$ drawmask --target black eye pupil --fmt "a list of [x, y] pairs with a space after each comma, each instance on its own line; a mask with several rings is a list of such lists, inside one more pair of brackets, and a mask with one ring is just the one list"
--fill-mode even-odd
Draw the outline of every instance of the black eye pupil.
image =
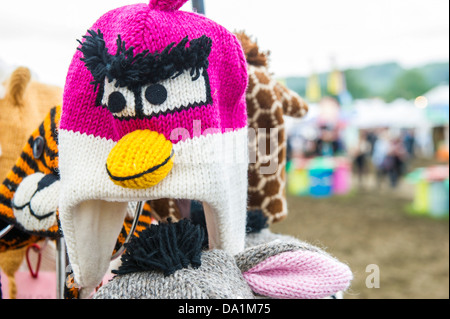
[[118, 113], [124, 110], [126, 106], [126, 100], [122, 93], [116, 91], [110, 94], [108, 100], [108, 109], [113, 113]]
[[43, 137], [39, 136], [34, 140], [33, 145], [33, 155], [35, 159], [39, 159], [41, 156], [44, 150], [44, 146], [45, 142]]
[[150, 103], [155, 105], [159, 105], [165, 102], [167, 98], [167, 91], [163, 85], [157, 84], [155, 84], [148, 87], [145, 92], [145, 97]]

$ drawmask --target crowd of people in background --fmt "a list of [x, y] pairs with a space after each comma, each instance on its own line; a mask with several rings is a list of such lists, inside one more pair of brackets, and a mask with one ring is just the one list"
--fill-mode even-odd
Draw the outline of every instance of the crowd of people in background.
[[393, 188], [397, 187], [401, 177], [406, 173], [409, 160], [413, 158], [415, 153], [414, 147], [415, 143], [413, 130], [394, 130], [385, 128], [370, 130], [360, 130], [358, 142], [352, 153], [353, 161], [353, 165], [361, 186], [363, 183], [363, 179], [370, 169], [370, 165], [373, 165], [377, 179], [377, 183], [380, 188], [385, 179], [388, 178], [390, 186]]
[[345, 150], [345, 146], [340, 137], [338, 128], [331, 125], [320, 125], [309, 137], [301, 136], [288, 136], [288, 141], [287, 145], [288, 151], [288, 161], [293, 155], [294, 151], [296, 151], [298, 156], [305, 158], [311, 158], [321, 156], [335, 156], [344, 154]]
[[343, 140], [338, 127], [327, 125], [319, 125], [315, 131], [312, 138], [308, 138], [296, 136], [289, 136], [287, 145], [288, 149], [288, 160], [292, 157], [312, 158], [320, 156], [345, 156], [351, 159], [354, 173], [357, 177], [360, 188], [364, 187], [366, 178], [371, 171], [376, 177], [377, 186], [380, 187], [387, 181], [392, 188], [396, 188], [408, 169], [408, 164], [415, 155], [415, 147], [416, 143], [413, 129], [396, 130], [391, 128], [363, 129], [359, 130], [359, 134], [357, 142], [347, 146]]

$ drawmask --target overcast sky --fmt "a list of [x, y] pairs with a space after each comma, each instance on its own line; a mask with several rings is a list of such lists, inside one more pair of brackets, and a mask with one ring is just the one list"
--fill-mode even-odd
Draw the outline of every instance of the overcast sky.
[[[327, 0], [205, 0], [206, 15], [230, 30], [244, 30], [255, 37], [262, 49], [271, 51], [271, 70], [279, 77], [295, 75], [305, 76], [314, 71], [326, 71], [330, 69], [333, 58], [339, 68], [358, 67], [381, 62], [396, 61], [405, 66], [413, 66], [435, 61], [448, 61], [449, 51], [449, 0]], [[79, 0], [75, 1], [59, 0], [0, 0], [0, 61], [12, 65], [24, 65], [30, 67], [42, 81], [63, 86], [68, 66], [77, 46], [76, 42], [103, 13], [120, 6], [148, 1], [146, 0]], [[183, 6], [183, 10], [192, 11], [192, 5], [190, 1]]]

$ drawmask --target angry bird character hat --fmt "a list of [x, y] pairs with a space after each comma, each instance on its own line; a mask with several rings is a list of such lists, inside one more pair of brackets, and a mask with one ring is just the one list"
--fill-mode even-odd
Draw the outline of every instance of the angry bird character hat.
[[99, 284], [108, 268], [113, 249], [123, 223], [128, 202], [165, 198], [201, 200], [205, 208], [210, 246], [234, 254], [243, 250], [245, 235], [248, 153], [247, 146], [247, 122], [245, 94], [248, 79], [245, 59], [241, 45], [235, 36], [223, 27], [199, 14], [178, 10], [188, 0], [152, 0], [148, 3], [125, 6], [106, 13], [91, 27], [82, 39], [70, 65], [65, 85], [59, 136], [59, 165], [61, 181], [59, 212], [70, 264], [78, 284], [84, 288], [93, 288]]

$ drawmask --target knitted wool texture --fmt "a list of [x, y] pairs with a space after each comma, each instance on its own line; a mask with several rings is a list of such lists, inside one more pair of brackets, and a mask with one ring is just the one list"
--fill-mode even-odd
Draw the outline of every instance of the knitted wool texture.
[[220, 250], [212, 250], [203, 253], [201, 259], [201, 266], [195, 269], [191, 266], [179, 270], [170, 276], [166, 276], [161, 272], [139, 272], [118, 276], [108, 283], [100, 288], [97, 293], [92, 297], [95, 299], [253, 299], [254, 295], [245, 281], [233, 258], [225, 252]]
[[266, 244], [275, 240], [277, 240], [288, 243], [291, 242], [295, 242], [299, 243], [300, 241], [296, 238], [292, 236], [282, 234], [274, 233], [268, 228], [264, 228], [266, 229], [263, 229], [258, 232], [247, 233], [246, 238], [246, 248], [249, 248], [263, 244]]
[[352, 279], [352, 274], [349, 268], [318, 248], [297, 240], [288, 243], [276, 240], [269, 243], [258, 245], [247, 249], [233, 257], [222, 250], [203, 251], [201, 257], [201, 265], [194, 268], [190, 265], [179, 269], [169, 275], [156, 269], [146, 271], [141, 268], [148, 264], [151, 269], [155, 265], [150, 254], [145, 261], [140, 255], [136, 260], [136, 271], [118, 275], [105, 285], [100, 288], [93, 298], [98, 299], [247, 299], [259, 298], [320, 299], [330, 297], [348, 288]]
[[[336, 299], [342, 299], [345, 291], [348, 287], [352, 278], [351, 272], [349, 268], [335, 259], [319, 248], [304, 242], [292, 236], [274, 233], [264, 225], [267, 219], [259, 219], [262, 215], [260, 211], [248, 212], [247, 222], [246, 251], [237, 255], [238, 264], [244, 272], [244, 276], [255, 291], [257, 296], [277, 298], [296, 298], [309, 299], [313, 298]], [[195, 211], [202, 208], [194, 205], [191, 211], [191, 217], [194, 224], [205, 225], [203, 211]]]
[[[247, 179], [247, 122], [245, 98], [248, 77], [245, 58], [240, 44], [234, 35], [216, 23], [196, 13], [176, 11], [185, 1], [152, 1], [148, 4], [140, 4], [122, 7], [108, 12], [97, 21], [83, 40], [70, 65], [65, 87], [59, 139], [61, 187], [60, 218], [66, 241], [69, 259], [77, 281], [82, 287], [96, 287], [107, 268], [110, 254], [125, 214], [126, 202], [162, 198], [196, 199], [205, 203], [211, 246], [235, 253], [244, 249], [245, 231]], [[173, 166], [167, 176], [154, 185], [139, 181], [139, 189], [115, 184], [107, 173], [106, 162], [110, 153], [126, 136], [137, 130], [155, 131], [173, 144]], [[151, 169], [144, 158], [135, 162], [138, 167]], [[167, 155], [166, 150], [152, 148], [152, 152], [160, 152], [161, 159]], [[146, 78], [151, 79], [152, 83], [144, 83]]]
[[276, 235], [266, 236], [276, 240], [247, 248], [234, 257], [222, 250], [203, 251], [205, 230], [201, 223], [195, 224], [186, 218], [176, 223], [169, 222], [151, 226], [136, 237], [126, 246], [127, 250], [121, 258], [121, 264], [118, 269], [112, 271], [116, 276], [93, 297], [100, 299], [121, 298], [155, 299], [164, 298], [185, 298], [189, 299], [210, 298], [253, 298], [261, 296], [275, 298], [301, 298], [313, 299], [330, 297], [348, 288], [352, 279], [352, 274], [348, 266], [335, 259], [317, 247], [293, 238], [287, 239]]
[[[108, 173], [115, 172], [113, 182], [120, 186], [139, 189], [148, 187], [148, 185], [154, 186], [167, 175], [173, 166], [172, 151], [172, 144], [165, 139], [161, 134], [147, 130], [137, 130], [125, 136], [122, 140], [111, 152], [107, 160], [107, 165]], [[141, 174], [155, 167], [158, 167], [154, 174]], [[151, 147], [157, 148], [160, 152], [150, 152], [150, 154], [146, 154]], [[144, 158], [145, 161], [140, 162], [140, 166], [134, 163], [139, 162], [139, 158]], [[140, 176], [132, 179], [126, 177], [131, 176]], [[123, 162], [133, 164], [131, 165], [124, 165]], [[133, 157], [124, 159], [122, 153], [127, 157]]]
[[319, 248], [298, 240], [293, 239], [287, 241], [275, 240], [268, 243], [251, 247], [240, 253], [235, 257], [237, 265], [241, 270], [245, 279], [255, 293], [262, 296], [284, 299], [294, 298], [305, 299], [319, 299], [326, 298], [348, 289], [353, 278], [352, 272], [348, 266], [340, 262]]
[[[37, 173], [29, 176], [24, 179], [14, 196], [13, 201], [14, 214], [18, 223], [22, 225], [28, 230], [32, 232], [37, 232], [50, 229], [54, 226], [58, 226], [57, 221], [58, 195], [57, 197], [59, 186], [59, 181], [56, 176], [51, 174], [47, 175], [41, 173]], [[41, 185], [44, 181], [45, 185]]]

